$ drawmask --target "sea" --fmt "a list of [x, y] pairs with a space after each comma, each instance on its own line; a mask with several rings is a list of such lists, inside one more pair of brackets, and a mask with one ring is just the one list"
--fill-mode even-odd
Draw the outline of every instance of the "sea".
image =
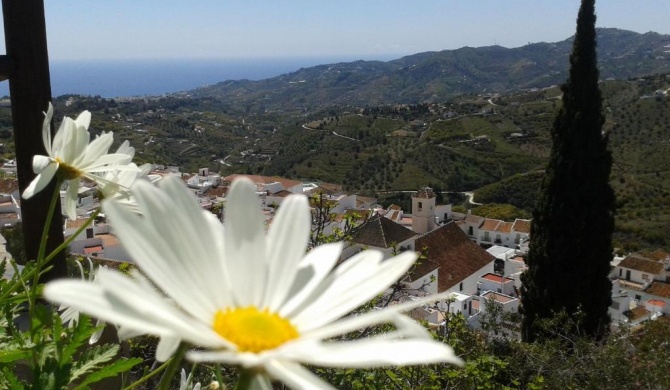
[[[333, 63], [354, 61], [362, 58], [346, 57], [294, 57], [288, 58], [209, 59], [99, 60], [53, 60], [49, 63], [53, 97], [58, 97], [66, 94], [97, 95], [105, 98], [158, 95], [190, 90], [228, 80], [260, 80], [299, 70], [300, 68]], [[0, 82], [0, 97], [8, 95], [8, 82]]]

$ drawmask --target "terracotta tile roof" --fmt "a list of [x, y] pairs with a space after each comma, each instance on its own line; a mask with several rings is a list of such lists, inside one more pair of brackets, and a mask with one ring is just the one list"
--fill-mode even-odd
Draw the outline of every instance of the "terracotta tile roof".
[[500, 220], [498, 220], [486, 218], [483, 223], [480, 227], [481, 230], [484, 230], [495, 231], [500, 224], [504, 222]]
[[655, 299], [651, 299], [646, 302], [649, 304], [655, 306], [662, 307], [666, 305], [666, 304], [664, 301]]
[[99, 234], [95, 236], [97, 238], [101, 238], [105, 247], [109, 247], [113, 246], [120, 245], [120, 241], [116, 235], [110, 234]]
[[650, 313], [647, 309], [641, 306], [638, 306], [633, 309], [629, 311], [623, 313], [627, 318], [628, 316], [629, 320], [634, 321], [645, 317], [649, 315]]
[[386, 217], [392, 220], [396, 220], [398, 216], [399, 211], [398, 211], [395, 210], [390, 213], [386, 215]]
[[217, 188], [212, 187], [207, 190], [206, 193], [208, 196], [225, 197], [225, 196], [229, 189], [229, 187], [215, 187]]
[[2, 178], [4, 179], [0, 179], [0, 193], [6, 194], [10, 194], [14, 192], [19, 190], [18, 179], [14, 178]]
[[646, 291], [648, 294], [666, 298], [670, 298], [670, 284], [662, 282], [653, 281], [647, 289]]
[[531, 222], [531, 220], [520, 219], [516, 219], [513, 225], [512, 230], [516, 232], [530, 234]]
[[498, 302], [503, 304], [509, 302], [513, 301], [515, 298], [506, 295], [491, 291], [488, 291], [481, 296], [488, 299], [493, 299]]
[[511, 232], [513, 224], [512, 222], [501, 222], [496, 229], [496, 231], [503, 233], [507, 233]]
[[470, 223], [480, 226], [484, 222], [484, 218], [483, 217], [470, 214], [469, 214], [465, 216], [464, 221]]
[[345, 211], [345, 215], [349, 217], [353, 217], [355, 221], [362, 222], [370, 216], [371, 212], [370, 210], [362, 210], [348, 209]]
[[499, 275], [491, 273], [488, 273], [484, 275], [483, 274], [482, 278], [495, 282], [499, 283], [503, 283], [514, 282], [514, 279], [509, 278], [507, 277], [503, 277]]
[[340, 213], [334, 216], [333, 220], [336, 222], [341, 222], [347, 217], [352, 217], [355, 222], [363, 222], [366, 218], [370, 212], [363, 210], [357, 210], [348, 209], [344, 213]]
[[319, 182], [319, 187], [327, 190], [334, 193], [341, 192], [342, 190], [342, 186], [338, 184], [332, 183], [321, 182], [320, 184]]
[[85, 254], [97, 253], [102, 251], [103, 250], [103, 246], [98, 245], [98, 246], [85, 247], [84, 250]]
[[653, 274], [661, 274], [664, 268], [664, 264], [635, 254], [631, 254], [619, 263], [620, 267], [626, 268], [643, 272]]
[[658, 249], [652, 252], [640, 252], [643, 256], [657, 261], [662, 261], [667, 259], [670, 258], [670, 253], [669, 253], [662, 249]]
[[369, 219], [366, 223], [360, 226], [352, 235], [353, 242], [359, 244], [373, 246], [381, 248], [390, 248], [394, 244], [398, 244], [418, 234], [411, 230], [387, 218], [381, 216], [377, 214]]
[[285, 190], [281, 190], [271, 195], [274, 196], [283, 198], [288, 197], [288, 196], [294, 194], [289, 191]]
[[356, 197], [357, 207], [359, 207], [363, 204], [366, 203], [373, 204], [377, 202], [377, 199], [372, 197], [368, 197], [357, 195]]
[[68, 229], [77, 229], [85, 225], [88, 221], [87, 219], [82, 219], [72, 220], [68, 218], [65, 222], [65, 228]]
[[425, 248], [428, 256], [415, 268], [410, 276], [410, 280], [416, 280], [436, 269], [438, 270], [438, 293], [449, 289], [471, 275], [479, 271], [488, 264], [492, 262], [495, 258], [475, 243], [454, 223], [450, 222], [418, 238], [415, 245], [417, 250]]

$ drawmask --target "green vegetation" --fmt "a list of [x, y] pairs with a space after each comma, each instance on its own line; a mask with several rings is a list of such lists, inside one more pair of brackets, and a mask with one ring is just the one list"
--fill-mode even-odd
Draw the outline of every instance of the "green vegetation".
[[531, 219], [531, 214], [512, 205], [508, 204], [497, 204], [493, 203], [475, 207], [472, 211], [472, 214], [488, 218], [497, 219], [510, 222], [516, 219]]
[[476, 191], [476, 197], [475, 201], [479, 203], [507, 203], [514, 206], [529, 212], [534, 208], [537, 202], [539, 186], [544, 175], [544, 171], [535, 171], [527, 173], [514, 175], [498, 182], [482, 187]]

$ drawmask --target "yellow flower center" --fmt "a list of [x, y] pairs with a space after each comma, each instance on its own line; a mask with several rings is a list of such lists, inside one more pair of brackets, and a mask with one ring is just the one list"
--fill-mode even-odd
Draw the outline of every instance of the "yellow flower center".
[[237, 346], [239, 351], [257, 353], [275, 348], [289, 341], [299, 337], [299, 333], [291, 322], [275, 313], [271, 313], [267, 309], [260, 311], [256, 307], [250, 306], [245, 308], [236, 308], [217, 311], [214, 317], [213, 329], [224, 338]]
[[60, 175], [61, 175], [63, 179], [67, 180], [71, 180], [76, 178], [82, 176], [82, 171], [64, 162], [61, 159], [57, 158], [55, 160], [59, 163], [58, 171]]

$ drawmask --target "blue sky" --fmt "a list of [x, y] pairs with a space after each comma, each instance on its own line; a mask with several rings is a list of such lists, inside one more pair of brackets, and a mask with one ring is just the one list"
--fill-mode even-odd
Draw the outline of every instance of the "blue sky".
[[[498, 44], [507, 47], [516, 47], [531, 42], [564, 40], [574, 33], [579, 0], [424, 0], [420, 1], [370, 0], [293, 1], [191, 0], [117, 0], [111, 1], [45, 0], [50, 56], [52, 60], [111, 59], [310, 57], [327, 57], [347, 59], [388, 59], [412, 53]], [[641, 32], [654, 31], [670, 35], [670, 0], [601, 0], [596, 3], [599, 27], [614, 27]]]

